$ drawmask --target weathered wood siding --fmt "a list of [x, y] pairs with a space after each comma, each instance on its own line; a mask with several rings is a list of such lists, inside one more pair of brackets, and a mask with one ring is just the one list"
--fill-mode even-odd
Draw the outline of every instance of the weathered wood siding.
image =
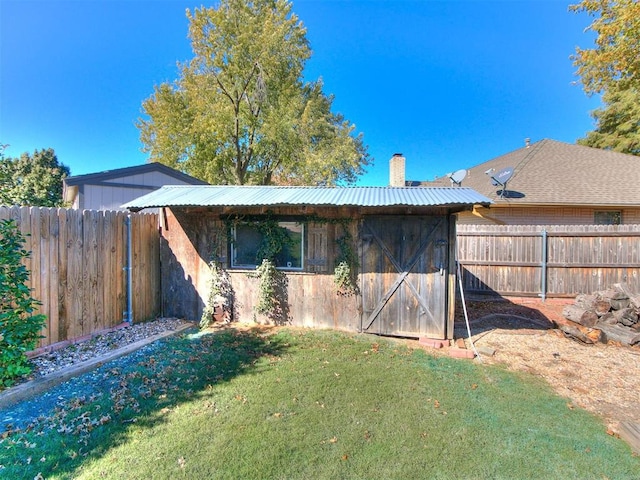
[[447, 338], [448, 300], [449, 247], [456, 237], [450, 239], [449, 218], [445, 216], [373, 216], [365, 217], [362, 230], [363, 256], [362, 267], [363, 331], [398, 336], [425, 336], [442, 339]]
[[[27, 207], [0, 207], [0, 220], [14, 219], [25, 237], [25, 249], [32, 253], [25, 263], [30, 272], [31, 295], [43, 304], [37, 311], [46, 315], [47, 323], [39, 346], [46, 346], [60, 341], [74, 339], [122, 323], [126, 305], [125, 269], [126, 265], [126, 236], [124, 212]], [[145, 320], [158, 315], [160, 306], [159, 237], [156, 215], [132, 214], [133, 272], [133, 321]]]
[[[161, 254], [162, 268], [162, 302], [164, 315], [199, 320], [207, 298], [209, 275], [208, 262], [217, 257], [228, 269], [234, 294], [233, 320], [262, 323], [270, 320], [255, 314], [259, 284], [253, 270], [230, 269], [226, 225], [223, 219], [228, 215], [257, 215], [266, 213], [264, 209], [176, 208], [160, 212], [163, 229]], [[386, 334], [420, 335], [431, 331], [418, 325], [423, 316], [430, 315], [438, 336], [451, 335], [454, 278], [452, 261], [455, 230], [450, 224], [454, 219], [437, 210], [431, 217], [415, 215], [416, 222], [408, 221], [407, 243], [413, 242], [406, 251], [397, 252], [397, 266], [381, 260], [367, 271], [367, 279], [384, 290], [402, 274], [399, 270], [408, 269], [407, 280], [388, 313], [385, 307], [389, 301], [382, 299], [383, 321], [397, 326], [384, 325], [374, 332]], [[286, 271], [282, 315], [275, 322], [302, 326], [325, 327], [355, 331], [362, 329], [363, 309], [361, 294], [339, 295], [334, 284], [334, 270], [339, 249], [336, 239], [343, 235], [341, 222], [322, 221], [317, 223], [305, 223], [304, 271]], [[364, 255], [361, 228], [366, 217], [358, 209], [342, 208], [313, 209], [279, 208], [273, 213], [279, 217], [301, 218], [350, 219], [348, 227], [361, 261], [367, 261]], [[416, 322], [403, 322], [393, 317], [394, 313], [404, 313], [403, 297], [412, 304]], [[406, 226], [401, 219], [410, 217], [393, 211], [381, 225]], [[388, 227], [387, 244], [406, 243], [404, 238], [388, 240], [397, 233], [395, 228]], [[433, 230], [436, 223], [439, 227], [431, 240], [433, 244], [423, 245], [430, 233], [420, 231], [424, 228]], [[419, 303], [411, 287], [424, 299]], [[414, 263], [404, 256], [413, 256], [419, 259]], [[370, 298], [377, 306], [380, 298]], [[361, 271], [358, 279], [364, 281]]]
[[[221, 217], [223, 210], [165, 209], [161, 214], [164, 225], [161, 251], [162, 273], [162, 308], [165, 315], [182, 317], [192, 320], [199, 320], [204, 307], [208, 289], [209, 273], [208, 262], [216, 256], [228, 268], [228, 250], [226, 226]], [[337, 295], [333, 280], [333, 272], [337, 246], [335, 240], [336, 230], [343, 227], [328, 223], [317, 224], [311, 223], [306, 226], [305, 271], [301, 272], [286, 271], [285, 318], [278, 320], [300, 326], [314, 326], [356, 330], [360, 323], [359, 298], [355, 296], [346, 297]], [[234, 320], [249, 322], [267, 322], [266, 318], [257, 316], [254, 311], [259, 280], [253, 277], [254, 270], [229, 269], [234, 295]], [[353, 222], [351, 234], [357, 238], [357, 223]], [[290, 215], [296, 213], [290, 210], [279, 210], [277, 214]], [[260, 213], [248, 210], [248, 214]]]
[[[574, 296], [581, 293], [589, 293], [604, 289], [618, 282], [627, 282], [633, 290], [640, 291], [640, 225], [602, 226], [589, 225], [577, 226], [511, 226], [459, 225], [457, 236], [459, 262], [464, 267], [463, 276], [465, 290], [471, 292], [517, 295]], [[543, 231], [548, 232], [545, 240]]]

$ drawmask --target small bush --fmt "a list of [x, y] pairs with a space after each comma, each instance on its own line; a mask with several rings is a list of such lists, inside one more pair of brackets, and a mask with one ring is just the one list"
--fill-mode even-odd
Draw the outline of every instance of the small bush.
[[21, 261], [31, 254], [23, 249], [24, 239], [13, 220], [5, 220], [0, 222], [0, 390], [13, 384], [16, 378], [29, 374], [31, 369], [25, 353], [34, 349], [40, 336], [39, 332], [45, 326], [45, 316], [41, 314], [33, 315], [34, 311], [40, 303], [31, 297], [31, 292], [27, 285], [30, 273]]

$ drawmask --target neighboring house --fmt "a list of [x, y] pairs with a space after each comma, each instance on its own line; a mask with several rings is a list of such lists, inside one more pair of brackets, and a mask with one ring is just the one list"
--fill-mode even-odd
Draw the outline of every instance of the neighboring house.
[[[640, 224], [640, 157], [616, 152], [545, 139], [532, 144], [527, 141], [524, 147], [476, 166], [469, 168], [461, 182], [462, 186], [470, 188], [493, 200], [490, 209], [479, 205], [472, 211], [459, 214], [458, 222], [462, 224], [548, 225], [609, 224]], [[447, 175], [430, 182], [408, 182], [404, 180], [404, 158], [398, 155], [391, 160], [391, 180], [409, 186], [450, 186], [454, 184]], [[513, 174], [504, 187], [492, 184], [492, 177], [510, 168]]]
[[97, 173], [66, 177], [63, 182], [63, 198], [72, 208], [83, 210], [124, 210], [121, 205], [136, 198], [151, 192], [165, 185], [208, 185], [205, 182], [159, 163], [154, 162], [136, 166], [105, 171]]

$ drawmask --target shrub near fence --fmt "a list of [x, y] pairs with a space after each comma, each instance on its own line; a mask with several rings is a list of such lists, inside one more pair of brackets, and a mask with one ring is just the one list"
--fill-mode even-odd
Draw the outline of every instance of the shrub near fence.
[[585, 225], [581, 226], [571, 225], [534, 226], [512, 225], [506, 226], [460, 225], [457, 228], [458, 258], [463, 270], [463, 286], [467, 292], [520, 296], [567, 297], [602, 290], [617, 282], [627, 282], [633, 291], [640, 291], [640, 225]]
[[[65, 340], [70, 340], [121, 324], [126, 310], [126, 263], [127, 255], [126, 212], [97, 211], [33, 207], [0, 207], [0, 220], [11, 218], [15, 220], [26, 240], [24, 248], [32, 253], [24, 262], [31, 273], [29, 286], [32, 290], [32, 296], [42, 303], [38, 312], [47, 316], [46, 327], [42, 332], [41, 347]], [[132, 308], [134, 321], [149, 319], [159, 314], [160, 304], [159, 238], [157, 214], [131, 214], [132, 248], [132, 283], [133, 289]]]

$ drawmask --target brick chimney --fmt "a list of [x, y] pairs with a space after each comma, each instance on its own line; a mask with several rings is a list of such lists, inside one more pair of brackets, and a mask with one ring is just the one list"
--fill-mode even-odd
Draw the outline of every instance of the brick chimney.
[[395, 153], [392, 157], [390, 161], [390, 177], [389, 182], [390, 186], [395, 187], [403, 187], [406, 185], [405, 180], [405, 158], [402, 153]]

